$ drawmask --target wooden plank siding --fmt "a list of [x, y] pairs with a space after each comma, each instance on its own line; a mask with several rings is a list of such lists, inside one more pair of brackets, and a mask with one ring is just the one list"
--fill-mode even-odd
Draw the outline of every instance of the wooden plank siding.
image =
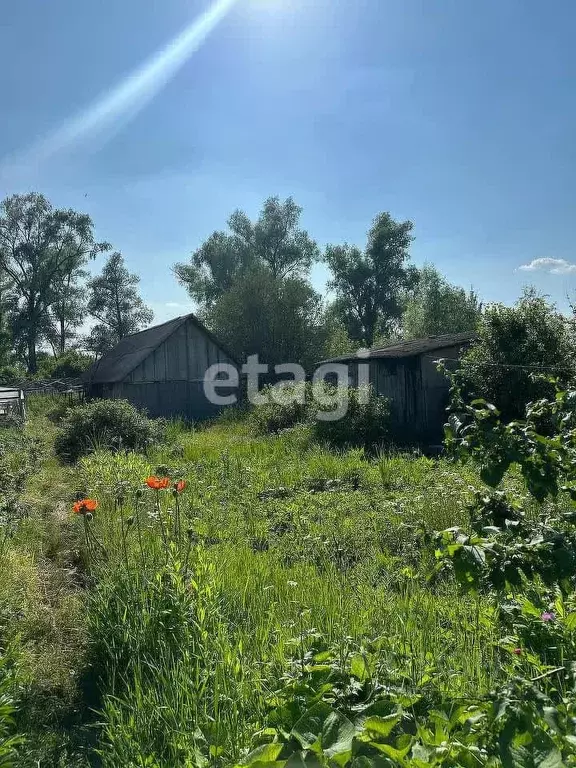
[[[449, 383], [447, 378], [437, 370], [436, 361], [442, 358], [458, 359], [462, 352], [462, 345], [438, 349], [433, 352], [410, 357], [389, 358], [383, 357], [370, 359], [370, 381], [376, 392], [391, 401], [391, 414], [394, 432], [400, 441], [436, 441], [442, 438], [449, 393]], [[350, 382], [355, 385], [358, 379], [357, 362], [350, 364]]]
[[[104, 397], [127, 399], [139, 408], [146, 409], [151, 417], [182, 417], [189, 420], [197, 420], [214, 416], [220, 409], [205, 398], [203, 385], [206, 372], [210, 366], [216, 363], [225, 363], [237, 367], [230, 357], [190, 319], [189, 319], [145, 358], [122, 382], [104, 385], [103, 392]], [[219, 394], [230, 394], [224, 390]]]

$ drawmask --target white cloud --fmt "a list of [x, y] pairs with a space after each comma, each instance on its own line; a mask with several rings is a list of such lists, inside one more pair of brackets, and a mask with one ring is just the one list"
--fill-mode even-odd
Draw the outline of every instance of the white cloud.
[[521, 265], [518, 270], [527, 271], [540, 271], [552, 274], [571, 274], [576, 273], [576, 263], [571, 263], [564, 259], [558, 259], [545, 257], [532, 260], [529, 264]]
[[187, 308], [187, 305], [183, 304], [179, 302], [171, 301], [169, 301], [164, 304], [168, 308], [178, 309], [183, 308], [181, 309]]

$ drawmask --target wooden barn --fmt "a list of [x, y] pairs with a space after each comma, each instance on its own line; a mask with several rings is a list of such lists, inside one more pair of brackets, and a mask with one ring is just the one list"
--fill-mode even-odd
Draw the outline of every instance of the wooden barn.
[[394, 429], [399, 439], [408, 442], [435, 443], [442, 439], [449, 394], [449, 381], [437, 368], [436, 361], [443, 358], [457, 360], [475, 339], [475, 333], [465, 333], [444, 335], [393, 343], [387, 346], [324, 361], [323, 364], [341, 363], [349, 365], [349, 382], [355, 386], [358, 381], [358, 364], [368, 364], [370, 383], [378, 393], [390, 399]]
[[[209, 418], [217, 414], [221, 408], [209, 401], [204, 392], [204, 379], [207, 370], [215, 363], [226, 363], [239, 370], [237, 362], [193, 314], [189, 314], [125, 337], [117, 346], [94, 364], [85, 377], [86, 392], [89, 397], [128, 400], [139, 408], [145, 408], [152, 417], [181, 417], [187, 420], [199, 420]], [[233, 390], [218, 389], [218, 395], [232, 394]]]

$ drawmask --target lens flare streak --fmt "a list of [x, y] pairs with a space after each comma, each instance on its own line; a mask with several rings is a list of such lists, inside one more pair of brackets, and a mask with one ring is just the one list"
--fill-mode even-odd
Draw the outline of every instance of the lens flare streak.
[[34, 146], [10, 165], [37, 165], [54, 155], [106, 131], [114, 131], [131, 119], [148, 104], [184, 65], [231, 9], [238, 0], [218, 0], [162, 50], [154, 55], [119, 84], [78, 115], [74, 116], [53, 133]]

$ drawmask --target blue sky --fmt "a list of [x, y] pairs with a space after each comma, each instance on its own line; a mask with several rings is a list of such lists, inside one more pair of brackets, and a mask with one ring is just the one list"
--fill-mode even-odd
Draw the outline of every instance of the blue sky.
[[[105, 97], [216, 4], [208, 0], [49, 0], [19, 0], [4, 7], [0, 36], [2, 115], [0, 122], [0, 196], [33, 189], [45, 193], [56, 206], [74, 207], [92, 215], [98, 238], [112, 242], [142, 279], [142, 293], [162, 321], [191, 306], [170, 272], [239, 206], [255, 217], [264, 198], [272, 194], [291, 195], [304, 207], [303, 224], [320, 243], [363, 242], [373, 216], [384, 210], [415, 223], [414, 262], [431, 261], [454, 282], [475, 288], [486, 301], [513, 302], [525, 283], [533, 283], [563, 305], [576, 286], [576, 118], [574, 37], [576, 5], [572, 0], [439, 0], [236, 0], [200, 46], [146, 104], [120, 103], [110, 119], [63, 132], [65, 141], [49, 139]], [[313, 274], [315, 285], [322, 289], [327, 273], [319, 266]]]

